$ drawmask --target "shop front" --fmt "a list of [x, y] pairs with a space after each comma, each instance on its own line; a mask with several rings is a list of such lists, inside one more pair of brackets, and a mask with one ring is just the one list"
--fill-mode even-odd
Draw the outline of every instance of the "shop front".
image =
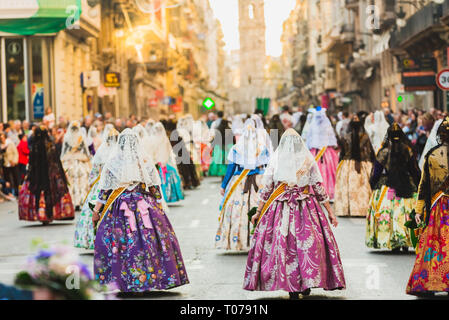
[[54, 106], [54, 39], [58, 31], [73, 26], [79, 17], [80, 11], [80, 0], [49, 0], [45, 1], [27, 0], [22, 1], [2, 0], [0, 4], [0, 115], [2, 122], [16, 119], [32, 121], [42, 119], [44, 115], [44, 107]]

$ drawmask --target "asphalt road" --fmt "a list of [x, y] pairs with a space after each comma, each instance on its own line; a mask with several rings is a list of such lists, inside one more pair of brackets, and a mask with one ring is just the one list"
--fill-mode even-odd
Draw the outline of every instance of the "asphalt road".
[[[139, 299], [288, 299], [288, 293], [282, 291], [268, 292], [251, 292], [242, 290], [247, 254], [226, 252], [214, 249], [214, 239], [218, 221], [219, 188], [220, 178], [206, 178], [198, 189], [186, 192], [186, 200], [170, 206], [168, 214], [179, 240], [187, 271], [190, 280], [190, 284], [164, 292], [152, 292]], [[367, 249], [364, 244], [365, 230], [365, 218], [343, 218], [339, 217], [339, 225], [334, 231], [344, 267], [347, 290], [326, 292], [320, 289], [313, 289], [311, 295], [304, 299], [415, 299], [415, 297], [406, 295], [405, 289], [415, 258], [414, 252], [394, 254], [388, 251]], [[27, 256], [34, 253], [32, 245], [33, 239], [38, 239], [48, 244], [64, 243], [71, 245], [73, 241], [75, 221], [55, 222], [47, 226], [37, 223], [18, 221], [17, 202], [0, 203], [0, 282], [12, 285], [14, 277], [26, 260]], [[77, 249], [86, 263], [93, 266], [93, 252], [81, 249]]]

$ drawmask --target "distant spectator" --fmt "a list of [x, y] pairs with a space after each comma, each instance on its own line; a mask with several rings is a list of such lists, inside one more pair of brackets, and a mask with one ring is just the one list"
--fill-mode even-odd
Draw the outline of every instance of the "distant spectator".
[[48, 107], [46, 110], [45, 115], [43, 118], [43, 124], [49, 128], [52, 128], [55, 124], [55, 116], [53, 112], [51, 107]]
[[19, 155], [17, 149], [15, 145], [11, 140], [6, 137], [5, 133], [0, 133], [0, 145], [1, 143], [0, 149], [3, 154], [3, 171], [5, 180], [10, 183], [14, 191], [14, 195], [16, 196], [18, 195], [19, 179], [18, 163], [19, 159]]
[[20, 176], [19, 179], [20, 186], [23, 182], [24, 178], [26, 174], [26, 167], [28, 163], [29, 159], [29, 154], [30, 152], [28, 146], [27, 136], [24, 134], [19, 134], [20, 142], [17, 147], [17, 149], [19, 156], [19, 165], [18, 163]]

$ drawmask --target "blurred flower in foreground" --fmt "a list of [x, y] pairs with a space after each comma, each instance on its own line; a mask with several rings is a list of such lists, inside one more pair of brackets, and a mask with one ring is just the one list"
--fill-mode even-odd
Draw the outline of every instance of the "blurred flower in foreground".
[[98, 282], [94, 281], [91, 273], [87, 265], [81, 262], [80, 258], [74, 249], [68, 246], [57, 245], [52, 247], [39, 250], [36, 255], [29, 257], [25, 269], [16, 275], [15, 285], [25, 289], [45, 288], [51, 292], [55, 300], [105, 300], [114, 299], [115, 295], [111, 293], [115, 289], [110, 287], [100, 285]]

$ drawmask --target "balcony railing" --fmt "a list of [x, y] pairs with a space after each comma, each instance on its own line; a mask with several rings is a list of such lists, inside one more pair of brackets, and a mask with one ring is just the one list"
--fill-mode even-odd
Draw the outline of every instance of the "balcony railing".
[[390, 48], [398, 48], [401, 44], [417, 35], [427, 29], [435, 25], [439, 24], [440, 19], [442, 16], [442, 6], [432, 3], [430, 3], [418, 11], [408, 19], [405, 26], [392, 34], [390, 42]]

